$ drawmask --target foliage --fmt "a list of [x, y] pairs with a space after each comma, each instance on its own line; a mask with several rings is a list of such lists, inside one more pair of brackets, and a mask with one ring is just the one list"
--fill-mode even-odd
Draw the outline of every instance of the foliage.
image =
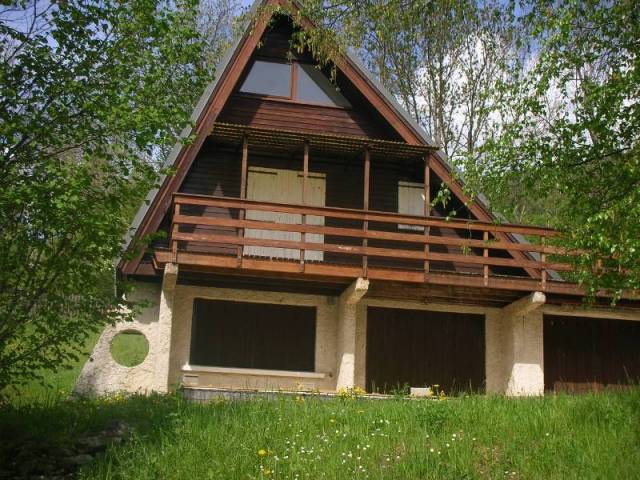
[[571, 278], [583, 284], [591, 295], [603, 289], [614, 298], [640, 287], [640, 166], [638, 139], [640, 131], [638, 53], [640, 49], [640, 11], [633, 0], [619, 2], [527, 0], [516, 2], [476, 2], [403, 0], [305, 2], [304, 11], [318, 27], [297, 43], [309, 46], [322, 58], [336, 59], [338, 53], [353, 46], [407, 110], [443, 145], [444, 152], [464, 169], [467, 190], [472, 196], [480, 191], [492, 201], [492, 206], [511, 221], [541, 223], [560, 229], [563, 235], [558, 244], [578, 253]]
[[133, 438], [111, 448], [80, 472], [79, 478], [212, 478], [237, 479], [258, 478], [379, 478], [404, 479], [457, 478], [638, 478], [640, 453], [637, 440], [640, 429], [640, 390], [571, 396], [562, 395], [539, 398], [510, 399], [502, 397], [473, 396], [441, 400], [369, 400], [360, 398], [350, 401], [309, 397], [303, 403], [283, 395], [272, 400], [214, 401], [205, 404], [189, 403], [176, 396], [122, 397], [75, 401], [51, 400], [47, 403], [19, 403], [0, 406], [0, 428], [8, 439], [0, 445], [0, 465], [22, 453], [25, 464], [35, 469], [39, 462], [29, 462], [29, 451], [73, 445], [78, 438], [101, 430], [114, 421], [122, 421], [134, 428]]
[[131, 318], [135, 306], [115, 293], [113, 261], [123, 255], [122, 239], [134, 209], [157, 178], [158, 153], [174, 142], [186, 124], [195, 94], [203, 89], [202, 44], [194, 27], [197, 4], [189, 0], [174, 2], [137, 1], [121, 2], [107, 0], [99, 2], [13, 2], [0, 8], [0, 112], [0, 362], [0, 389], [10, 383], [23, 383], [41, 375], [41, 369], [56, 367], [76, 359], [76, 349], [90, 333], [111, 322]]
[[[561, 245], [583, 252], [576, 261], [576, 278], [594, 292], [603, 287], [615, 296], [640, 287], [640, 61], [640, 11], [635, 1], [606, 2], [588, 1], [551, 2], [534, 0], [524, 4], [521, 24], [530, 34], [531, 57], [522, 74], [499, 86], [504, 94], [500, 108], [505, 114], [501, 132], [484, 145], [480, 162], [473, 161], [467, 164], [467, 173], [487, 193], [503, 205], [515, 201], [526, 205], [530, 199], [543, 199], [532, 212], [536, 219], [564, 231]], [[514, 192], [515, 185], [521, 192]]]

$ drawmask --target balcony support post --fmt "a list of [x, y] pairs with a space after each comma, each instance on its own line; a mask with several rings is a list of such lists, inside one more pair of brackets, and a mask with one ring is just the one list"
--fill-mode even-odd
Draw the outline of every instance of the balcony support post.
[[[363, 210], [367, 213], [369, 209], [369, 200], [370, 178], [370, 153], [369, 148], [365, 148], [364, 153], [364, 170], [363, 203]], [[363, 230], [365, 238], [363, 239], [362, 244], [363, 248], [366, 249], [368, 245], [368, 240], [366, 237], [368, 230], [369, 223], [367, 219], [363, 223]], [[363, 276], [365, 279], [368, 275], [368, 257], [365, 253], [362, 258], [362, 264]]]
[[[241, 171], [240, 198], [244, 200], [247, 194], [248, 157], [248, 138], [246, 134], [243, 138], [242, 150]], [[237, 265], [239, 269], [242, 266], [243, 246], [239, 244], [237, 251]], [[245, 209], [239, 209], [238, 216], [239, 220], [244, 220], [246, 213]], [[241, 238], [244, 236], [244, 228], [238, 228], [238, 237]]]
[[369, 286], [369, 280], [362, 278], [357, 278], [340, 296], [338, 302], [338, 339], [336, 387], [337, 390], [349, 388], [356, 386], [364, 387], [364, 385], [358, 385], [356, 366], [365, 359], [363, 358], [356, 358], [358, 333], [357, 331], [359, 304], [363, 296], [367, 293]]
[[[430, 186], [430, 155], [426, 154], [424, 161], [424, 216], [427, 217], [430, 215], [431, 206], [430, 195], [431, 197]], [[430, 227], [425, 225], [424, 230], [425, 239], [424, 250], [425, 257], [424, 266], [425, 280], [429, 273], [430, 267], [428, 257], [429, 259], [429, 243]]]
[[[302, 205], [307, 205], [308, 199], [308, 181], [309, 159], [309, 143], [305, 140], [304, 144], [303, 165], [303, 177], [302, 200]], [[305, 266], [305, 250], [303, 247], [300, 251], [300, 272], [304, 272]], [[302, 225], [306, 225], [306, 214], [301, 214], [301, 221]], [[303, 231], [301, 234], [301, 242], [304, 243], [306, 242], [306, 235]]]

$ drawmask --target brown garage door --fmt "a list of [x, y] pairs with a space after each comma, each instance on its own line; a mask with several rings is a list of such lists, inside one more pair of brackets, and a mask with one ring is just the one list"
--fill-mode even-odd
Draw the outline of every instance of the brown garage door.
[[581, 391], [621, 386], [639, 382], [640, 376], [640, 322], [563, 316], [544, 316], [544, 364], [545, 386], [548, 391]]
[[484, 315], [478, 315], [398, 309], [377, 308], [369, 307], [367, 319], [367, 356], [366, 361], [367, 387], [368, 391], [388, 392], [406, 385], [419, 387], [437, 384], [447, 392], [470, 390], [476, 391], [484, 389], [485, 369], [485, 350]]

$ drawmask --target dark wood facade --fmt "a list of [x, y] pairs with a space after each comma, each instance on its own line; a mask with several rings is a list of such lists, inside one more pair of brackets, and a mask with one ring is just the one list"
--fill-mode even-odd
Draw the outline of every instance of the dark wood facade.
[[367, 339], [366, 382], [368, 391], [389, 392], [407, 386], [420, 387], [437, 385], [447, 393], [466, 391], [478, 392], [484, 390], [485, 362], [484, 316], [480, 315], [456, 313], [368, 307], [367, 317]]
[[640, 322], [635, 321], [544, 315], [544, 364], [545, 390], [554, 392], [563, 391], [576, 392], [609, 388], [617, 388], [627, 385], [636, 385], [640, 383]]
[[311, 307], [196, 299], [194, 303], [192, 324], [190, 365], [211, 365], [226, 367], [280, 370], [313, 371], [315, 358], [316, 309]]

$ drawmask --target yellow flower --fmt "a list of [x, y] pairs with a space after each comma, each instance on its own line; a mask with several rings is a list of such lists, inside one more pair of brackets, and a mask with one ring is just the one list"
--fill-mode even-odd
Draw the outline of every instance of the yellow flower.
[[262, 449], [259, 449], [258, 451], [258, 455], [262, 457], [266, 455], [267, 454], [266, 450]]
[[263, 470], [263, 474], [266, 476], [267, 476], [271, 475], [272, 471], [268, 468], [266, 468]]

